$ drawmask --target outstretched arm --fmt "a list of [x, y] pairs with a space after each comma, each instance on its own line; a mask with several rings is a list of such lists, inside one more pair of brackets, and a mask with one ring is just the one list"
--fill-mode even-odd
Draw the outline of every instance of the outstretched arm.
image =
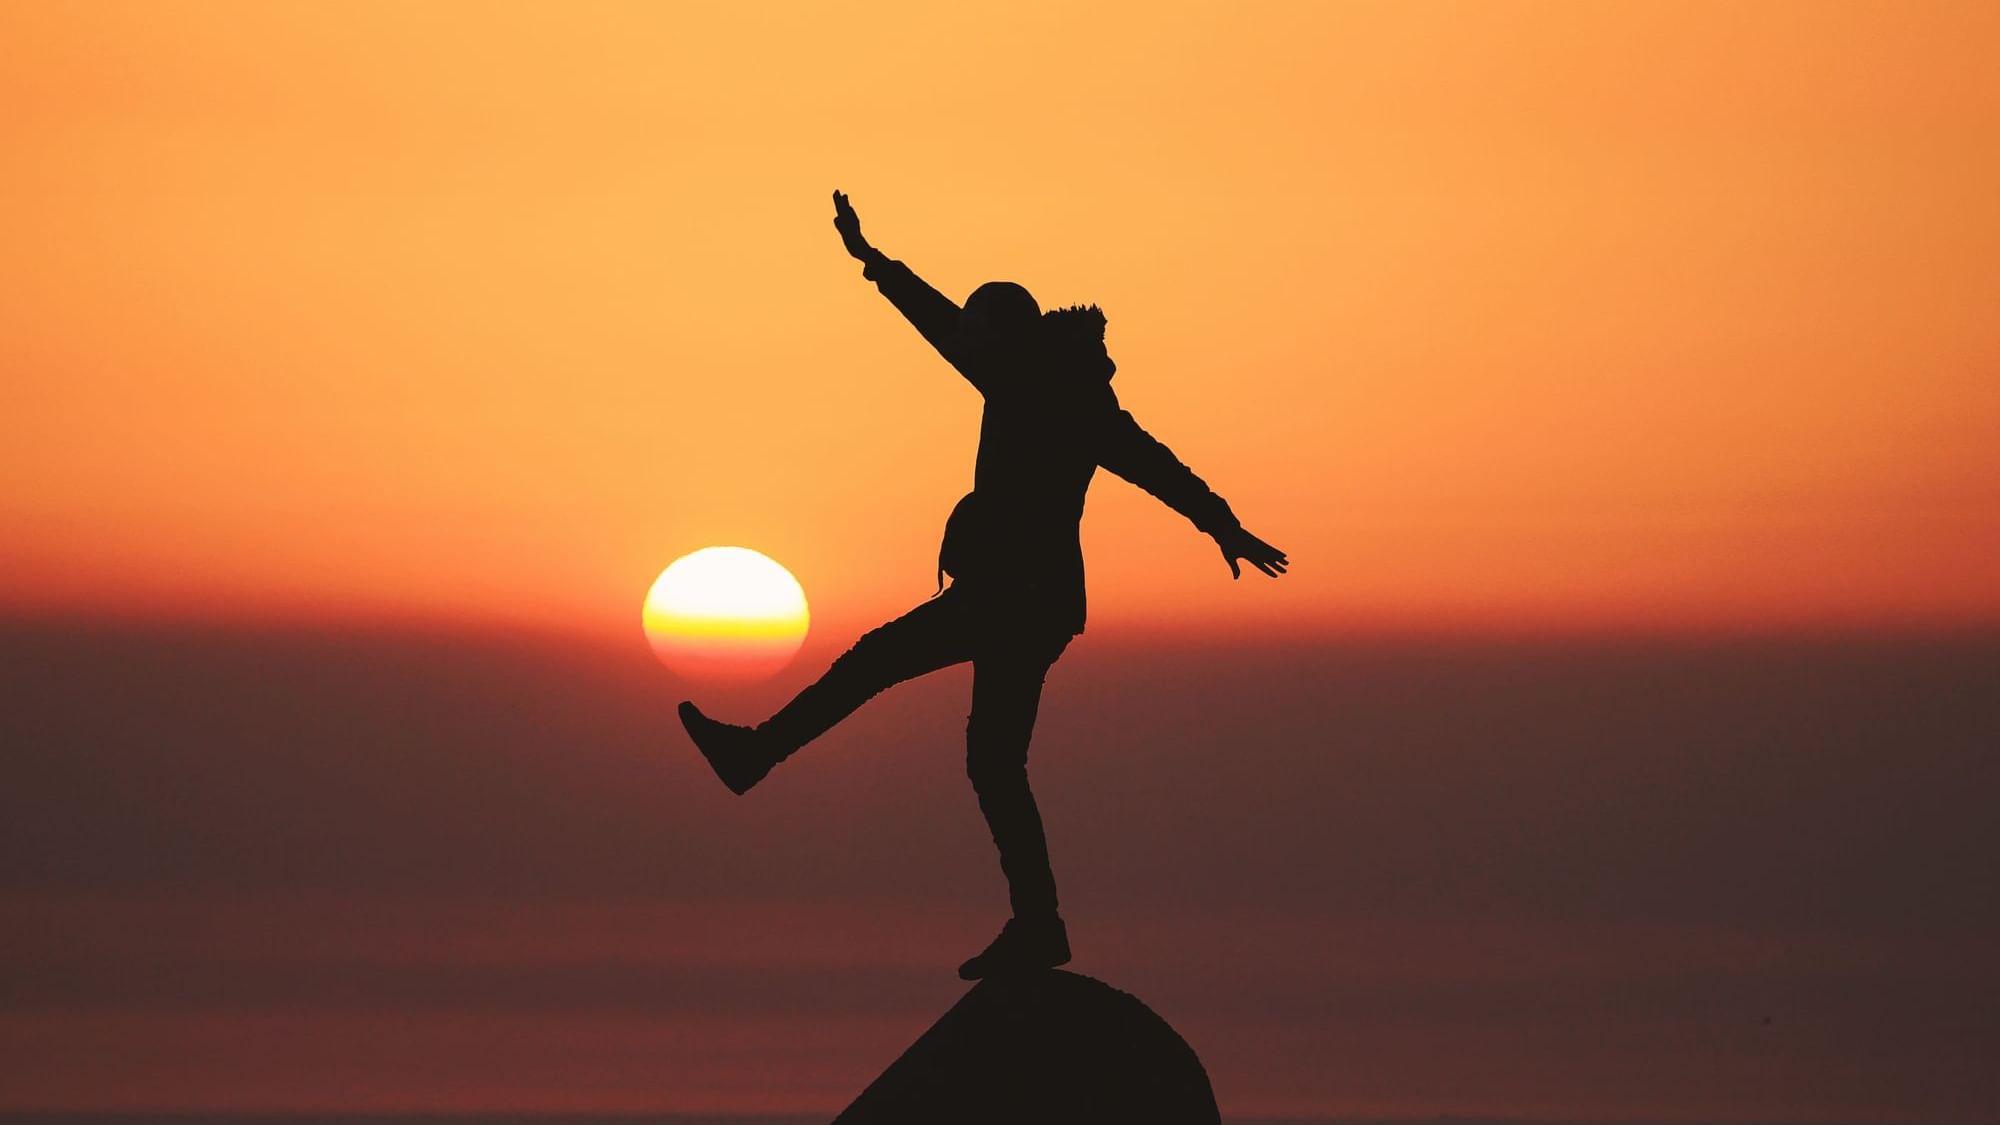
[[834, 223], [849, 254], [864, 264], [863, 276], [877, 284], [878, 289], [938, 352], [977, 387], [981, 381], [954, 357], [951, 344], [958, 327], [960, 307], [927, 283], [901, 262], [890, 258], [863, 239], [858, 217], [844, 192], [834, 191], [833, 196], [836, 211]]
[[1285, 572], [1289, 562], [1285, 553], [1244, 530], [1227, 503], [1165, 446], [1142, 428], [1128, 410], [1119, 409], [1107, 425], [1100, 447], [1099, 463], [1108, 470], [1149, 492], [1215, 539], [1234, 577], [1241, 578], [1240, 561], [1246, 561], [1273, 578]]

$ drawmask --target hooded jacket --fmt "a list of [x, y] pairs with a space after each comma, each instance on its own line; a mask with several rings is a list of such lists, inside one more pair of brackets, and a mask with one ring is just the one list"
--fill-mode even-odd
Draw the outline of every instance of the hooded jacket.
[[1100, 466], [1148, 491], [1212, 536], [1240, 526], [1227, 503], [1120, 406], [1109, 382], [1116, 369], [1104, 343], [1105, 317], [1095, 305], [1045, 312], [1035, 330], [1003, 348], [973, 353], [958, 338], [960, 308], [903, 264], [878, 253], [866, 263], [864, 275], [985, 399], [972, 489], [948, 519], [938, 569], [953, 576], [954, 587], [1002, 609], [1019, 625], [1082, 633], [1087, 613], [1080, 526], [1088, 486]]

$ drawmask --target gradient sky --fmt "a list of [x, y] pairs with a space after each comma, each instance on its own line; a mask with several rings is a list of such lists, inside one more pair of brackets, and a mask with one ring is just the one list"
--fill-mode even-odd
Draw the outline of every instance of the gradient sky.
[[922, 596], [944, 513], [969, 482], [978, 401], [862, 281], [830, 229], [830, 189], [850, 191], [871, 237], [957, 298], [994, 276], [1023, 280], [1048, 303], [1101, 302], [1125, 402], [1299, 565], [1286, 583], [1226, 583], [1209, 544], [1122, 481], [1100, 485], [1085, 528], [1099, 620], [1521, 628], [1993, 621], [2000, 616], [2000, 390], [1992, 309], [2000, 306], [2000, 19], [1990, 5], [1814, 4], [1256, 5], [775, 5], [7, 4], [1, 41], [0, 356], [10, 393], [0, 451], [0, 595], [14, 605], [190, 615], [505, 617], [609, 632], [633, 629], [644, 588], [672, 557], [713, 542], [753, 545], [795, 569], [826, 626], [870, 623]]
[[798, 662], [770, 683], [700, 695], [727, 719], [769, 710], [856, 634], [929, 595], [942, 520], [970, 480], [979, 404], [840, 252], [828, 195], [850, 191], [870, 238], [957, 298], [995, 277], [1107, 310], [1120, 398], [1295, 562], [1285, 579], [1231, 581], [1210, 543], [1148, 496], [1104, 478], [1084, 522], [1093, 623], [1051, 676], [1033, 758], [1081, 969], [1141, 995], [1189, 1036], [1230, 1115], [1474, 1114], [1639, 1120], [1990, 1122], [1999, 1103], [2000, 828], [2000, 331], [2000, 10], [1991, 4], [1677, 3], [1181, 5], [0, 3], [0, 964], [0, 1109], [834, 1111], [961, 993], [948, 968], [991, 936], [1003, 891], [963, 773], [964, 668], [891, 691], [740, 802], [713, 783], [671, 717], [683, 693], [639, 634], [640, 599], [672, 558], [713, 543], [763, 549], [800, 577], [815, 625]]

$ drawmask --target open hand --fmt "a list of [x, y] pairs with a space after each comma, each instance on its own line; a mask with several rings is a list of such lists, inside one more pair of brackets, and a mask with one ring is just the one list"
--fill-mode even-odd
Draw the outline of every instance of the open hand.
[[858, 216], [851, 206], [845, 193], [835, 189], [833, 196], [836, 211], [833, 224], [839, 233], [848, 253], [857, 259], [866, 260], [874, 252], [862, 235]]
[[1214, 536], [1234, 578], [1240, 578], [1241, 570], [1239, 560], [1247, 561], [1268, 576], [1275, 577], [1285, 573], [1289, 564], [1285, 552], [1269, 544], [1239, 527]]

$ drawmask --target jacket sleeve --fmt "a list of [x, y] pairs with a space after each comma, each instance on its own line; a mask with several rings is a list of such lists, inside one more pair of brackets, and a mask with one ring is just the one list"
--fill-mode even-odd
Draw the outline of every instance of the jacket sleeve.
[[1228, 504], [1164, 445], [1141, 427], [1130, 412], [1119, 408], [1105, 427], [1100, 445], [1099, 460], [1100, 466], [1142, 488], [1185, 517], [1204, 532], [1214, 536], [1241, 526]]
[[960, 307], [926, 282], [903, 263], [878, 252], [865, 263], [863, 276], [875, 283], [878, 289], [936, 350], [977, 388], [984, 392], [984, 381], [967, 365], [954, 356], [951, 343], [957, 331]]

